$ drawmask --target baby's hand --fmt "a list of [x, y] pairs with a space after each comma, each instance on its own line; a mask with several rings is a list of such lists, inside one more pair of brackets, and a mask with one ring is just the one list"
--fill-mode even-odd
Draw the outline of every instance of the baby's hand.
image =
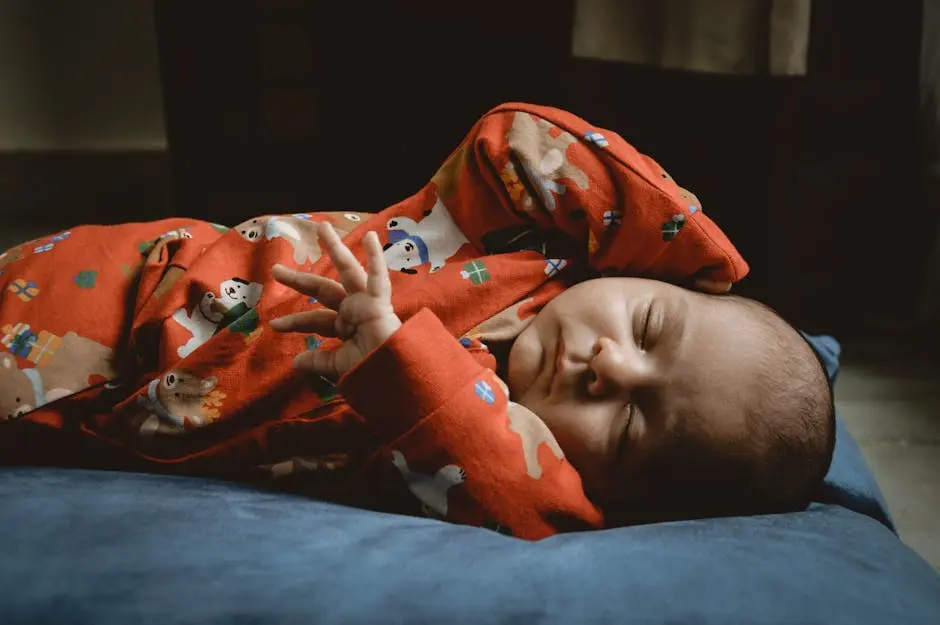
[[730, 282], [721, 282], [708, 279], [697, 279], [694, 286], [699, 290], [709, 294], [724, 294], [730, 291], [732, 286]]
[[340, 377], [352, 369], [372, 351], [381, 345], [402, 325], [391, 304], [391, 286], [381, 244], [376, 233], [371, 230], [364, 238], [363, 243], [367, 253], [368, 273], [328, 223], [317, 224], [318, 238], [322, 249], [328, 254], [339, 273], [342, 283], [320, 276], [302, 272], [279, 265], [274, 267], [274, 277], [281, 283], [303, 294], [314, 298], [327, 308], [291, 314], [272, 320], [270, 324], [275, 331], [315, 333], [327, 337], [338, 337], [344, 341], [336, 350], [309, 350], [297, 356], [294, 361], [294, 367], [302, 371], [334, 378]]

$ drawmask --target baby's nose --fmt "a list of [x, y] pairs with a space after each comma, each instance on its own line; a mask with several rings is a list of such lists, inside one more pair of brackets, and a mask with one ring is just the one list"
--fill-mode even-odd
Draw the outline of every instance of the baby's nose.
[[628, 393], [638, 387], [646, 384], [650, 376], [639, 352], [620, 345], [611, 339], [600, 338], [594, 348], [594, 355], [589, 364], [592, 376], [592, 394]]

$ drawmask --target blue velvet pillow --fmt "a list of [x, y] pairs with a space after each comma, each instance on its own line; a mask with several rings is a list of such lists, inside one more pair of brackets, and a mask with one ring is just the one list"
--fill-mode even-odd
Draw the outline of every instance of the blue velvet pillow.
[[[814, 504], [808, 511], [790, 514], [671, 523], [558, 536], [532, 544], [485, 530], [359, 510], [214, 481], [121, 473], [43, 469], [0, 469], [0, 622], [114, 625], [374, 623], [485, 623], [740, 624], [914, 625], [940, 623], [940, 576], [890, 531], [882, 498], [854, 443], [843, 427], [827, 483], [827, 495], [840, 503]], [[830, 365], [837, 366], [838, 344], [814, 338], [817, 348], [829, 349]]]
[[[823, 490], [820, 494], [819, 501], [827, 503], [834, 503], [872, 517], [895, 530], [883, 496], [857, 445], [848, 432], [842, 420], [837, 417], [836, 443], [832, 463], [826, 477]], [[834, 338], [827, 336], [812, 336], [804, 334], [824, 363], [831, 381], [835, 383], [839, 370], [841, 347]]]

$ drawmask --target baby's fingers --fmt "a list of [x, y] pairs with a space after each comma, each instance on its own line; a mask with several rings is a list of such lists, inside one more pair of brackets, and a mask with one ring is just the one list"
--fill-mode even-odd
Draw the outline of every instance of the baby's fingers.
[[314, 333], [328, 337], [336, 337], [336, 321], [338, 313], [334, 311], [324, 309], [294, 313], [270, 320], [271, 328], [279, 332], [291, 332]]
[[696, 280], [695, 285], [697, 289], [710, 294], [723, 294], [729, 292], [732, 286], [731, 282], [724, 282], [704, 278]]
[[373, 230], [366, 234], [363, 242], [367, 255], [368, 268], [367, 287], [370, 296], [386, 300], [391, 300], [391, 283], [381, 244], [377, 235]]
[[327, 252], [339, 274], [342, 284], [348, 293], [353, 293], [365, 290], [367, 279], [366, 273], [362, 266], [355, 256], [342, 241], [330, 224], [324, 222], [318, 230], [319, 236], [324, 248]]
[[295, 270], [279, 264], [273, 267], [273, 276], [279, 282], [303, 294], [316, 298], [318, 302], [331, 309], [337, 309], [342, 301], [346, 296], [346, 291], [340, 283], [325, 277]]

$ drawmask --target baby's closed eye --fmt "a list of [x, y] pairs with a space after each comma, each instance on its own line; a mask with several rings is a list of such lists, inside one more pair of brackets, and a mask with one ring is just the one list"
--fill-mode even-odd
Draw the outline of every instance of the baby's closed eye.
[[637, 346], [643, 351], [648, 351], [655, 345], [659, 337], [662, 333], [665, 319], [664, 308], [658, 300], [653, 299], [643, 308], [637, 316], [634, 324]]
[[635, 430], [634, 423], [639, 417], [639, 410], [635, 403], [632, 402], [625, 405], [619, 417], [616, 421], [613, 429], [616, 435], [616, 444], [614, 448], [613, 459], [619, 463], [628, 451]]

